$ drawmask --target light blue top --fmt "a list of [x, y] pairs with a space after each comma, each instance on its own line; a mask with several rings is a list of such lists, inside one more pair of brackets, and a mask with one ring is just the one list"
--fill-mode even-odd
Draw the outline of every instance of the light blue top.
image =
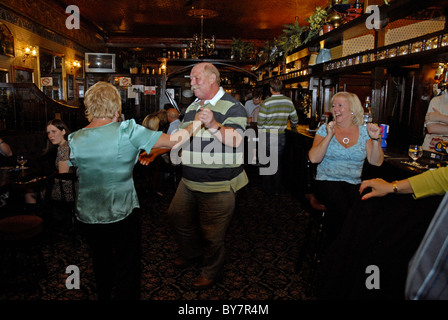
[[133, 180], [133, 169], [138, 159], [139, 154], [142, 149], [149, 153], [152, 147], [160, 137], [161, 132], [152, 131], [136, 123], [134, 119], [121, 122], [113, 122], [103, 126], [94, 128], [83, 128], [69, 135], [68, 139], [70, 148], [70, 154], [69, 165], [76, 166], [78, 178], [77, 209], [77, 218], [82, 222], [91, 224], [100, 223], [111, 223], [119, 221], [127, 217], [134, 209], [139, 207], [138, 199]]
[[[349, 148], [346, 148], [338, 142], [336, 138], [333, 136], [329, 144], [325, 155], [321, 163], [318, 165], [317, 170], [316, 180], [343, 181], [353, 184], [360, 184], [363, 165], [367, 155], [366, 142], [370, 139], [366, 127], [361, 125], [359, 127], [359, 137], [357, 143]], [[326, 137], [327, 133], [326, 126], [324, 125], [317, 130], [316, 134]]]

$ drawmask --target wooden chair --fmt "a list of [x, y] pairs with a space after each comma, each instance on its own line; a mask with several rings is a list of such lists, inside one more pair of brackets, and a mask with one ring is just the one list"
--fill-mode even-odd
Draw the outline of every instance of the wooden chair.
[[[60, 188], [61, 199], [54, 199], [50, 199], [52, 219], [55, 224], [61, 222], [62, 227], [62, 231], [65, 231], [63, 220], [68, 217], [69, 222], [69, 226], [68, 230], [73, 240], [75, 243], [77, 230], [76, 223], [76, 203], [75, 203], [77, 188], [77, 175], [73, 172], [69, 173], [57, 173], [52, 176], [53, 182], [51, 189], [49, 190], [51, 198], [51, 192], [54, 187]], [[64, 181], [68, 181], [70, 186], [70, 194], [66, 193], [64, 186]]]

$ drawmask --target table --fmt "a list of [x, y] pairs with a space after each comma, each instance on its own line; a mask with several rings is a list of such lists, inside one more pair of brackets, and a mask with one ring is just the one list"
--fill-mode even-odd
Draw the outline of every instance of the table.
[[425, 171], [448, 165], [448, 162], [440, 160], [423, 157], [417, 160], [418, 165], [414, 165], [412, 159], [408, 156], [406, 152], [394, 150], [386, 150], [385, 153], [384, 163], [383, 166], [388, 167], [393, 170], [397, 170], [403, 175], [408, 177], [416, 175], [425, 172]]
[[13, 167], [0, 167], [0, 190], [2, 191], [8, 188], [12, 183], [24, 178], [29, 175], [31, 171], [28, 169], [22, 170], [18, 170]]

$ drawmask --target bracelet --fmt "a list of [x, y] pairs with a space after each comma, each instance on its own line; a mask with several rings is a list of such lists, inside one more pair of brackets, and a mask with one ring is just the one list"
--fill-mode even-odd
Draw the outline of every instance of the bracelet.
[[371, 140], [376, 141], [380, 140], [380, 138], [370, 138]]
[[209, 127], [208, 131], [213, 135], [214, 135], [220, 131], [222, 127], [222, 124], [218, 123], [218, 127], [213, 133]]
[[398, 193], [397, 181], [393, 181], [392, 184], [392, 188], [394, 193]]

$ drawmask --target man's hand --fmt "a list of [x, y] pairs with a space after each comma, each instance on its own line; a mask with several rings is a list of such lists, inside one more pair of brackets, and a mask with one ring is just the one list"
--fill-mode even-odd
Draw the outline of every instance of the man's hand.
[[440, 113], [438, 109], [434, 108], [434, 111], [432, 112], [428, 112], [425, 117], [425, 122], [445, 122], [441, 119], [443, 119], [443, 115]]

